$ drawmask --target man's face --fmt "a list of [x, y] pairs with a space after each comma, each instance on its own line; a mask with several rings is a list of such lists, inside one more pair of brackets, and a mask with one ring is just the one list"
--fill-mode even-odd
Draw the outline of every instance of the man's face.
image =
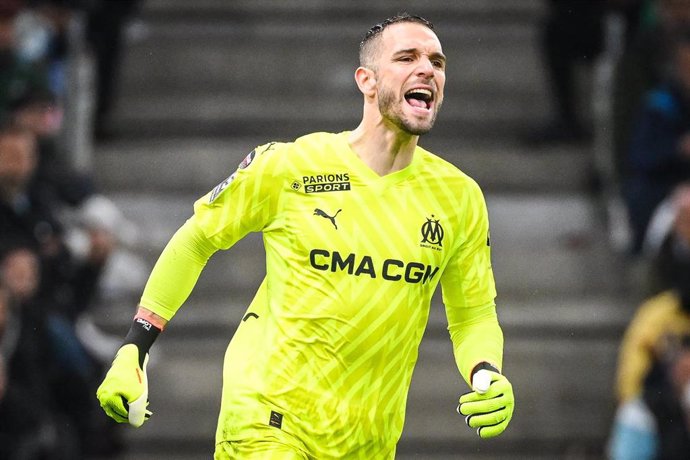
[[379, 38], [381, 41], [375, 61], [375, 71], [377, 83], [377, 96], [379, 110], [384, 119], [405, 132], [415, 135], [425, 134], [431, 130], [443, 100], [443, 91], [445, 83], [445, 60], [439, 40], [433, 31], [421, 24], [407, 22], [394, 24], [385, 29]]
[[0, 191], [6, 191], [15, 192], [24, 188], [30, 179], [35, 169], [36, 165], [35, 143], [32, 137], [28, 135], [21, 135], [17, 134], [0, 136]]
[[37, 257], [34, 253], [27, 249], [17, 249], [7, 255], [0, 266], [0, 274], [3, 284], [7, 286], [12, 296], [21, 301], [29, 300], [36, 292], [40, 279], [39, 262]]

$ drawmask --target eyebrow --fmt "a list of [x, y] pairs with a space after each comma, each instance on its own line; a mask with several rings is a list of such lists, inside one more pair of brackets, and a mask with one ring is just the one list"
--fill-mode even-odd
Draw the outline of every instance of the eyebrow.
[[[416, 55], [420, 51], [416, 48], [407, 48], [409, 49], [405, 49], [399, 50], [393, 53], [393, 56], [397, 56], [403, 54], [415, 53]], [[443, 53], [437, 52], [435, 52], [430, 54], [430, 58], [435, 58], [443, 60], [445, 62], [447, 61], [446, 57]]]

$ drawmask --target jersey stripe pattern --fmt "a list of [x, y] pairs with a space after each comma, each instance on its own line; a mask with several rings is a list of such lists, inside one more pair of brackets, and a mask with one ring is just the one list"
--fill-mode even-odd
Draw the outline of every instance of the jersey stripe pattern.
[[392, 458], [403, 427], [407, 394], [434, 291], [440, 281], [447, 310], [494, 304], [495, 291], [490, 259], [488, 217], [483, 197], [476, 183], [448, 162], [418, 147], [409, 167], [381, 177], [368, 168], [349, 147], [346, 133], [312, 133], [291, 143], [272, 143], [256, 148], [227, 180], [196, 202], [194, 219], [217, 248], [225, 249], [250, 232], [263, 232], [267, 274], [245, 317], [228, 347], [225, 359], [223, 393], [217, 440], [240, 440], [262, 435], [296, 447], [312, 458]]

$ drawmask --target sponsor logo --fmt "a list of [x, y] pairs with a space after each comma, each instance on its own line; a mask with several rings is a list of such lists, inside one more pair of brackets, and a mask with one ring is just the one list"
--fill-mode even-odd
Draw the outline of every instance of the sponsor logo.
[[353, 276], [368, 276], [372, 278], [380, 277], [388, 281], [404, 281], [411, 284], [426, 283], [438, 273], [439, 267], [424, 264], [417, 262], [406, 262], [395, 259], [386, 259], [379, 263], [369, 255], [359, 256], [353, 253], [344, 255], [336, 251], [331, 252], [324, 249], [312, 249], [309, 254], [311, 266], [317, 270], [334, 272], [341, 271]]
[[441, 250], [443, 237], [444, 237], [444, 232], [443, 228], [439, 222], [439, 219], [435, 219], [433, 214], [430, 218], [426, 218], [426, 222], [421, 227], [422, 239], [420, 243], [421, 247], [434, 249], [437, 250]]
[[152, 326], [152, 324], [144, 319], [142, 318], [136, 318], [136, 322], [142, 326], [145, 330], [150, 331]]
[[316, 208], [313, 213], [313, 215], [315, 215], [323, 217], [329, 219], [337, 231], [338, 228], [335, 219], [338, 214], [342, 211], [342, 209], [338, 209], [338, 211], [332, 216], [329, 215], [322, 210], [318, 208]]
[[221, 192], [227, 188], [229, 184], [233, 181], [236, 175], [236, 171], [227, 178], [215, 187], [212, 192], [209, 199], [209, 203], [213, 202], [221, 193]]
[[351, 188], [349, 173], [334, 173], [332, 174], [324, 174], [303, 176], [302, 181], [305, 189], [305, 193], [319, 193], [326, 192], [349, 191]]

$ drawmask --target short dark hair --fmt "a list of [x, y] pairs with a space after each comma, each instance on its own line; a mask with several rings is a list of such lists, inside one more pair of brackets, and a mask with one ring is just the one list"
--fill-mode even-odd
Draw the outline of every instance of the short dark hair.
[[381, 22], [376, 24], [369, 29], [360, 43], [359, 50], [359, 57], [360, 65], [365, 67], [370, 64], [368, 60], [372, 53], [376, 40], [385, 29], [392, 24], [409, 22], [410, 23], [417, 23], [427, 27], [433, 31], [434, 27], [432, 23], [426, 19], [420, 16], [410, 14], [406, 12], [401, 12], [392, 17], [388, 18]]

